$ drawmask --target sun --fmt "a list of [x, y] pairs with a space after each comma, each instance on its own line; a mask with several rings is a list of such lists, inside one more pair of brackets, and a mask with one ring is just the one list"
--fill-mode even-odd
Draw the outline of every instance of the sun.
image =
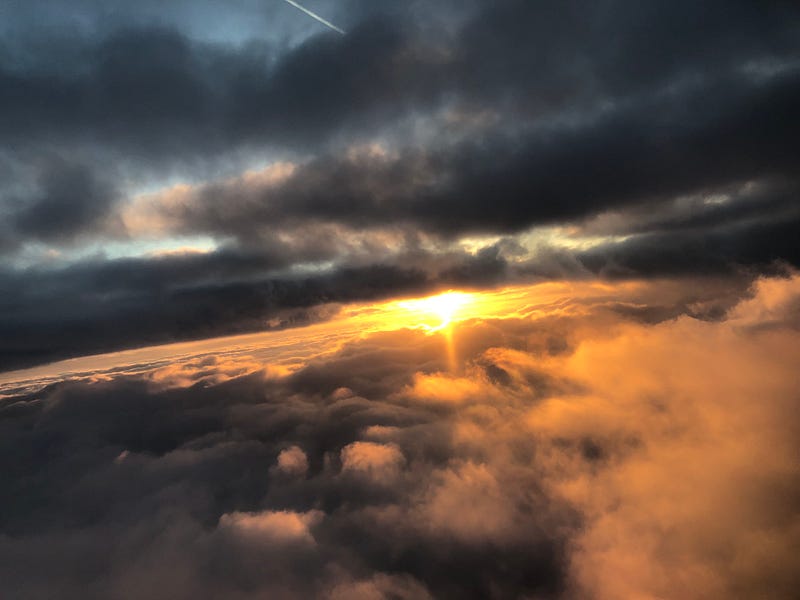
[[442, 322], [442, 326], [449, 324], [460, 307], [466, 303], [466, 295], [458, 292], [448, 292], [422, 301], [423, 307], [439, 317]]
[[[426, 298], [404, 301], [399, 303], [400, 306], [419, 318], [421, 326], [430, 331], [437, 331], [446, 327], [453, 321], [460, 309], [471, 301], [471, 295], [466, 293], [454, 291], [450, 291]], [[439, 320], [439, 324], [430, 324], [431, 316]]]

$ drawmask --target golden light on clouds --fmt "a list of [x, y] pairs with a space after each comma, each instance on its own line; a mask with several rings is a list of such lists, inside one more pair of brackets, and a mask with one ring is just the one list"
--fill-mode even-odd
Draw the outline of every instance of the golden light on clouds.
[[[688, 289], [695, 311], [710, 304], [685, 282], [555, 282], [485, 291], [450, 290], [430, 296], [340, 306], [309, 326], [115, 353], [51, 365], [52, 374], [70, 367], [72, 381], [40, 389], [43, 425], [75, 427], [70, 410], [112, 434], [96, 471], [98, 478], [112, 468], [134, 479], [168, 467], [171, 472], [208, 465], [206, 478], [241, 467], [253, 490], [270, 481], [261, 505], [232, 501], [192, 531], [204, 549], [223, 543], [259, 565], [287, 557], [289, 561], [319, 552], [362, 551], [330, 533], [345, 524], [375, 543], [389, 543], [389, 551], [428, 551], [440, 544], [470, 553], [490, 547], [484, 565], [492, 566], [498, 554], [521, 571], [532, 565], [555, 570], [569, 588], [565, 598], [612, 600], [619, 598], [750, 598], [769, 585], [781, 599], [796, 590], [798, 522], [795, 509], [797, 419], [798, 306], [800, 275], [758, 280], [747, 294], [728, 298], [723, 318], [708, 319], [661, 309], [681, 303]], [[187, 435], [165, 451], [120, 410], [138, 415], [155, 429], [166, 423], [169, 435]], [[13, 397], [8, 401], [22, 432], [38, 434], [25, 420], [40, 404]], [[321, 489], [344, 499], [332, 511], [317, 500]], [[414, 578], [405, 597], [426, 598], [426, 588]], [[559, 563], [541, 557], [541, 542], [549, 542]], [[198, 435], [194, 414], [209, 415]], [[192, 410], [174, 411], [175, 399], [188, 403]], [[122, 420], [134, 434], [118, 437]], [[722, 302], [722, 287], [708, 296]], [[341, 597], [357, 597], [345, 585]]]
[[[214, 354], [228, 358], [241, 357], [246, 363], [256, 359], [274, 370], [288, 372], [303, 368], [309, 361], [335, 353], [345, 345], [377, 333], [409, 329], [442, 336], [445, 343], [443, 353], [447, 358], [450, 371], [458, 371], [455, 334], [456, 325], [474, 321], [517, 319], [534, 320], [556, 316], [577, 316], [584, 310], [583, 305], [589, 298], [601, 299], [613, 293], [622, 298], [640, 292], [643, 284], [636, 282], [619, 283], [613, 286], [599, 282], [548, 282], [534, 285], [512, 286], [495, 290], [469, 291], [452, 290], [426, 297], [392, 299], [387, 301], [331, 306], [329, 317], [306, 326], [281, 329], [265, 324], [265, 331], [196, 341], [168, 344], [71, 359], [37, 367], [0, 374], [0, 395], [6, 386], [15, 387], [21, 382], [29, 381], [38, 385], [65, 378], [81, 378], [85, 373], [115, 372], [118, 367], [126, 366], [126, 371], [133, 372], [183, 361], [190, 357]], [[664, 287], [660, 293], [669, 295], [674, 292]]]
[[[474, 301], [475, 295], [456, 291], [449, 291], [441, 294], [424, 298], [397, 302], [397, 306], [408, 311], [409, 323], [418, 320], [421, 327], [432, 333], [448, 327], [452, 321], [459, 317], [461, 309]], [[440, 321], [438, 324], [431, 325], [431, 319]]]

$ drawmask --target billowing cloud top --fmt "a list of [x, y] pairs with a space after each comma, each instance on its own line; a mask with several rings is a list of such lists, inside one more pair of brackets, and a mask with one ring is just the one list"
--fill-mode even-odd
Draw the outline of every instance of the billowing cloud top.
[[[547, 598], [615, 600], [619, 598], [793, 598], [800, 583], [797, 462], [800, 341], [800, 274], [761, 279], [740, 299], [724, 284], [699, 299], [691, 282], [550, 283], [479, 296], [454, 316], [448, 331], [417, 327], [417, 312], [406, 308], [409, 327], [371, 331], [366, 325], [376, 312], [390, 313], [395, 305], [365, 309], [307, 328], [305, 341], [288, 329], [249, 344], [242, 337], [224, 353], [200, 344], [171, 349], [171, 357], [90, 370], [56, 381], [8, 382], [0, 386], [0, 577], [4, 597], [150, 599], [274, 598], [303, 599]], [[717, 315], [707, 319], [687, 314], [686, 299], [698, 310]]]

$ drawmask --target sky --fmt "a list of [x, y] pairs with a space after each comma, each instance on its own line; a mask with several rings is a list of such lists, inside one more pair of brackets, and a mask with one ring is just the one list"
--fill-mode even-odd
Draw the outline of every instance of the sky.
[[800, 368], [800, 8], [788, 1], [319, 0], [299, 2], [333, 28], [283, 0], [142, 0], [6, 0], [0, 10], [0, 596], [12, 598], [446, 599], [791, 598], [800, 584]]

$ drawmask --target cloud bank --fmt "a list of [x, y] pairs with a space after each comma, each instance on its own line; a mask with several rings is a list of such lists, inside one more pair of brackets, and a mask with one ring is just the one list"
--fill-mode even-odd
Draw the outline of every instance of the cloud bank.
[[265, 367], [246, 353], [184, 361], [135, 373], [93, 374], [1, 400], [0, 564], [4, 595], [28, 598], [255, 598], [450, 598], [791, 597], [798, 583], [797, 419], [800, 276], [759, 279], [748, 293], [733, 300], [716, 293], [723, 312], [667, 312], [652, 300], [692, 295], [685, 283], [616, 283], [602, 296], [572, 291], [528, 315], [478, 318], [459, 322], [452, 333], [459, 360], [454, 370], [449, 364], [444, 335], [411, 328], [371, 333], [282, 373]]

